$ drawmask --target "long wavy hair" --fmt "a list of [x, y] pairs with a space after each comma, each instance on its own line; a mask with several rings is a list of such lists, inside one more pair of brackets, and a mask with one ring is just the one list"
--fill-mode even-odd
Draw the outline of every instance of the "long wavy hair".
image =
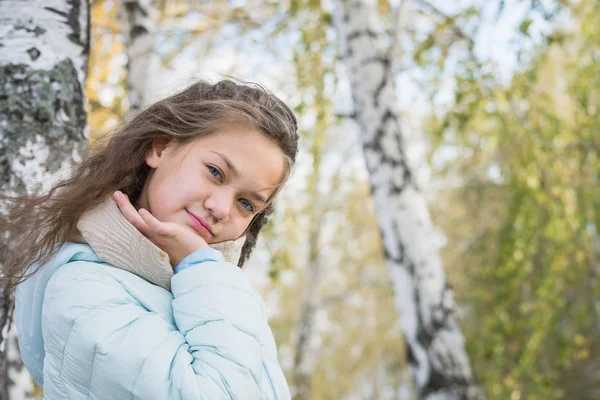
[[[52, 256], [60, 244], [77, 235], [76, 225], [82, 214], [100, 204], [115, 191], [119, 190], [128, 195], [132, 203], [136, 205], [150, 171], [145, 161], [145, 156], [155, 138], [166, 138], [174, 140], [183, 145], [199, 137], [208, 135], [233, 124], [246, 126], [262, 133], [277, 144], [282, 151], [287, 162], [284, 178], [269, 200], [268, 205], [255, 216], [245, 232], [246, 238], [238, 265], [242, 267], [255, 245], [259, 233], [273, 211], [273, 199], [288, 178], [297, 155], [299, 137], [296, 117], [289, 107], [258, 84], [239, 83], [231, 80], [223, 80], [215, 84], [200, 81], [169, 97], [155, 103], [138, 113], [108, 136], [106, 144], [93, 143], [85, 159], [77, 165], [71, 177], [58, 183], [48, 193], [18, 197], [0, 196], [0, 200], [6, 205], [8, 212], [0, 217], [0, 225], [3, 238], [10, 237], [0, 255], [0, 259], [3, 264], [3, 277], [11, 289], [38, 271]], [[37, 264], [37, 268], [29, 269], [33, 264]]]

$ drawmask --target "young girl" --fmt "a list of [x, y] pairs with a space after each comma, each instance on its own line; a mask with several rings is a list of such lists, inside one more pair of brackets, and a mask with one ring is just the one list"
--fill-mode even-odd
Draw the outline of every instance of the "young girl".
[[4, 223], [12, 232], [9, 247], [3, 255], [5, 277], [12, 277], [16, 285], [15, 318], [23, 361], [36, 382], [43, 387], [45, 399], [290, 399], [289, 391], [278, 360], [263, 301], [240, 269], [248, 257], [273, 207], [273, 199], [286, 181], [294, 163], [298, 147], [297, 120], [286, 104], [261, 88], [225, 80], [213, 85], [202, 81], [147, 108], [121, 127], [102, 149], [92, 152], [76, 169], [73, 176], [44, 195], [18, 199]]

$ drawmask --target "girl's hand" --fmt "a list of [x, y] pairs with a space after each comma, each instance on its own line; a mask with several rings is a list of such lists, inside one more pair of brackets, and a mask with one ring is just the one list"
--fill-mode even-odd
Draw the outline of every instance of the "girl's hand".
[[170, 259], [171, 266], [174, 267], [184, 258], [188, 255], [201, 248], [208, 247], [207, 242], [196, 233], [193, 229], [184, 227], [174, 223], [168, 222], [162, 222], [157, 219], [148, 211], [142, 208], [138, 210], [131, 204], [127, 196], [120, 191], [116, 191], [113, 196], [120, 210], [129, 222], [158, 247], [167, 253]]

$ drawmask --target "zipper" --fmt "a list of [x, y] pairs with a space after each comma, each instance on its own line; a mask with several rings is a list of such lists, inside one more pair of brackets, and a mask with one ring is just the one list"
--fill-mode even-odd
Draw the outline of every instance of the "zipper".
[[262, 361], [263, 367], [264, 370], [267, 376], [270, 386], [272, 390], [273, 394], [275, 400], [278, 400], [278, 396], [273, 383], [270, 373], [267, 368], [264, 361]]

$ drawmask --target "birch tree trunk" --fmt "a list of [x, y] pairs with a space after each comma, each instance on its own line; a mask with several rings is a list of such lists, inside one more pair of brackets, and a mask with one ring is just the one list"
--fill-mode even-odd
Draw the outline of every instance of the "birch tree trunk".
[[[87, 0], [2, 0], [0, 4], [0, 119], [0, 191], [4, 194], [24, 194], [49, 189], [56, 179], [69, 173], [71, 163], [79, 158], [86, 147], [88, 130], [84, 102], [84, 86], [89, 48], [89, 5]], [[11, 326], [13, 303], [4, 286], [0, 286], [0, 400], [18, 400], [32, 398], [31, 380], [21, 361], [14, 330]]]
[[128, 58], [127, 71], [127, 88], [130, 107], [130, 111], [138, 110], [146, 106], [150, 101], [152, 87], [151, 83], [156, 81], [155, 73], [160, 72], [160, 59], [155, 50], [155, 38], [157, 26], [157, 14], [152, 0], [121, 0], [119, 12], [121, 28], [125, 38], [125, 45]]
[[402, 328], [417, 390], [421, 399], [480, 399], [484, 396], [475, 381], [457, 320], [452, 293], [446, 280], [434, 231], [423, 195], [416, 184], [413, 172], [407, 162], [405, 140], [396, 111], [397, 101], [391, 67], [390, 49], [384, 38], [383, 30], [376, 11], [376, 4], [371, 0], [338, 0], [334, 17], [344, 61], [348, 69], [355, 109], [354, 114], [361, 131], [361, 137], [388, 265]]

